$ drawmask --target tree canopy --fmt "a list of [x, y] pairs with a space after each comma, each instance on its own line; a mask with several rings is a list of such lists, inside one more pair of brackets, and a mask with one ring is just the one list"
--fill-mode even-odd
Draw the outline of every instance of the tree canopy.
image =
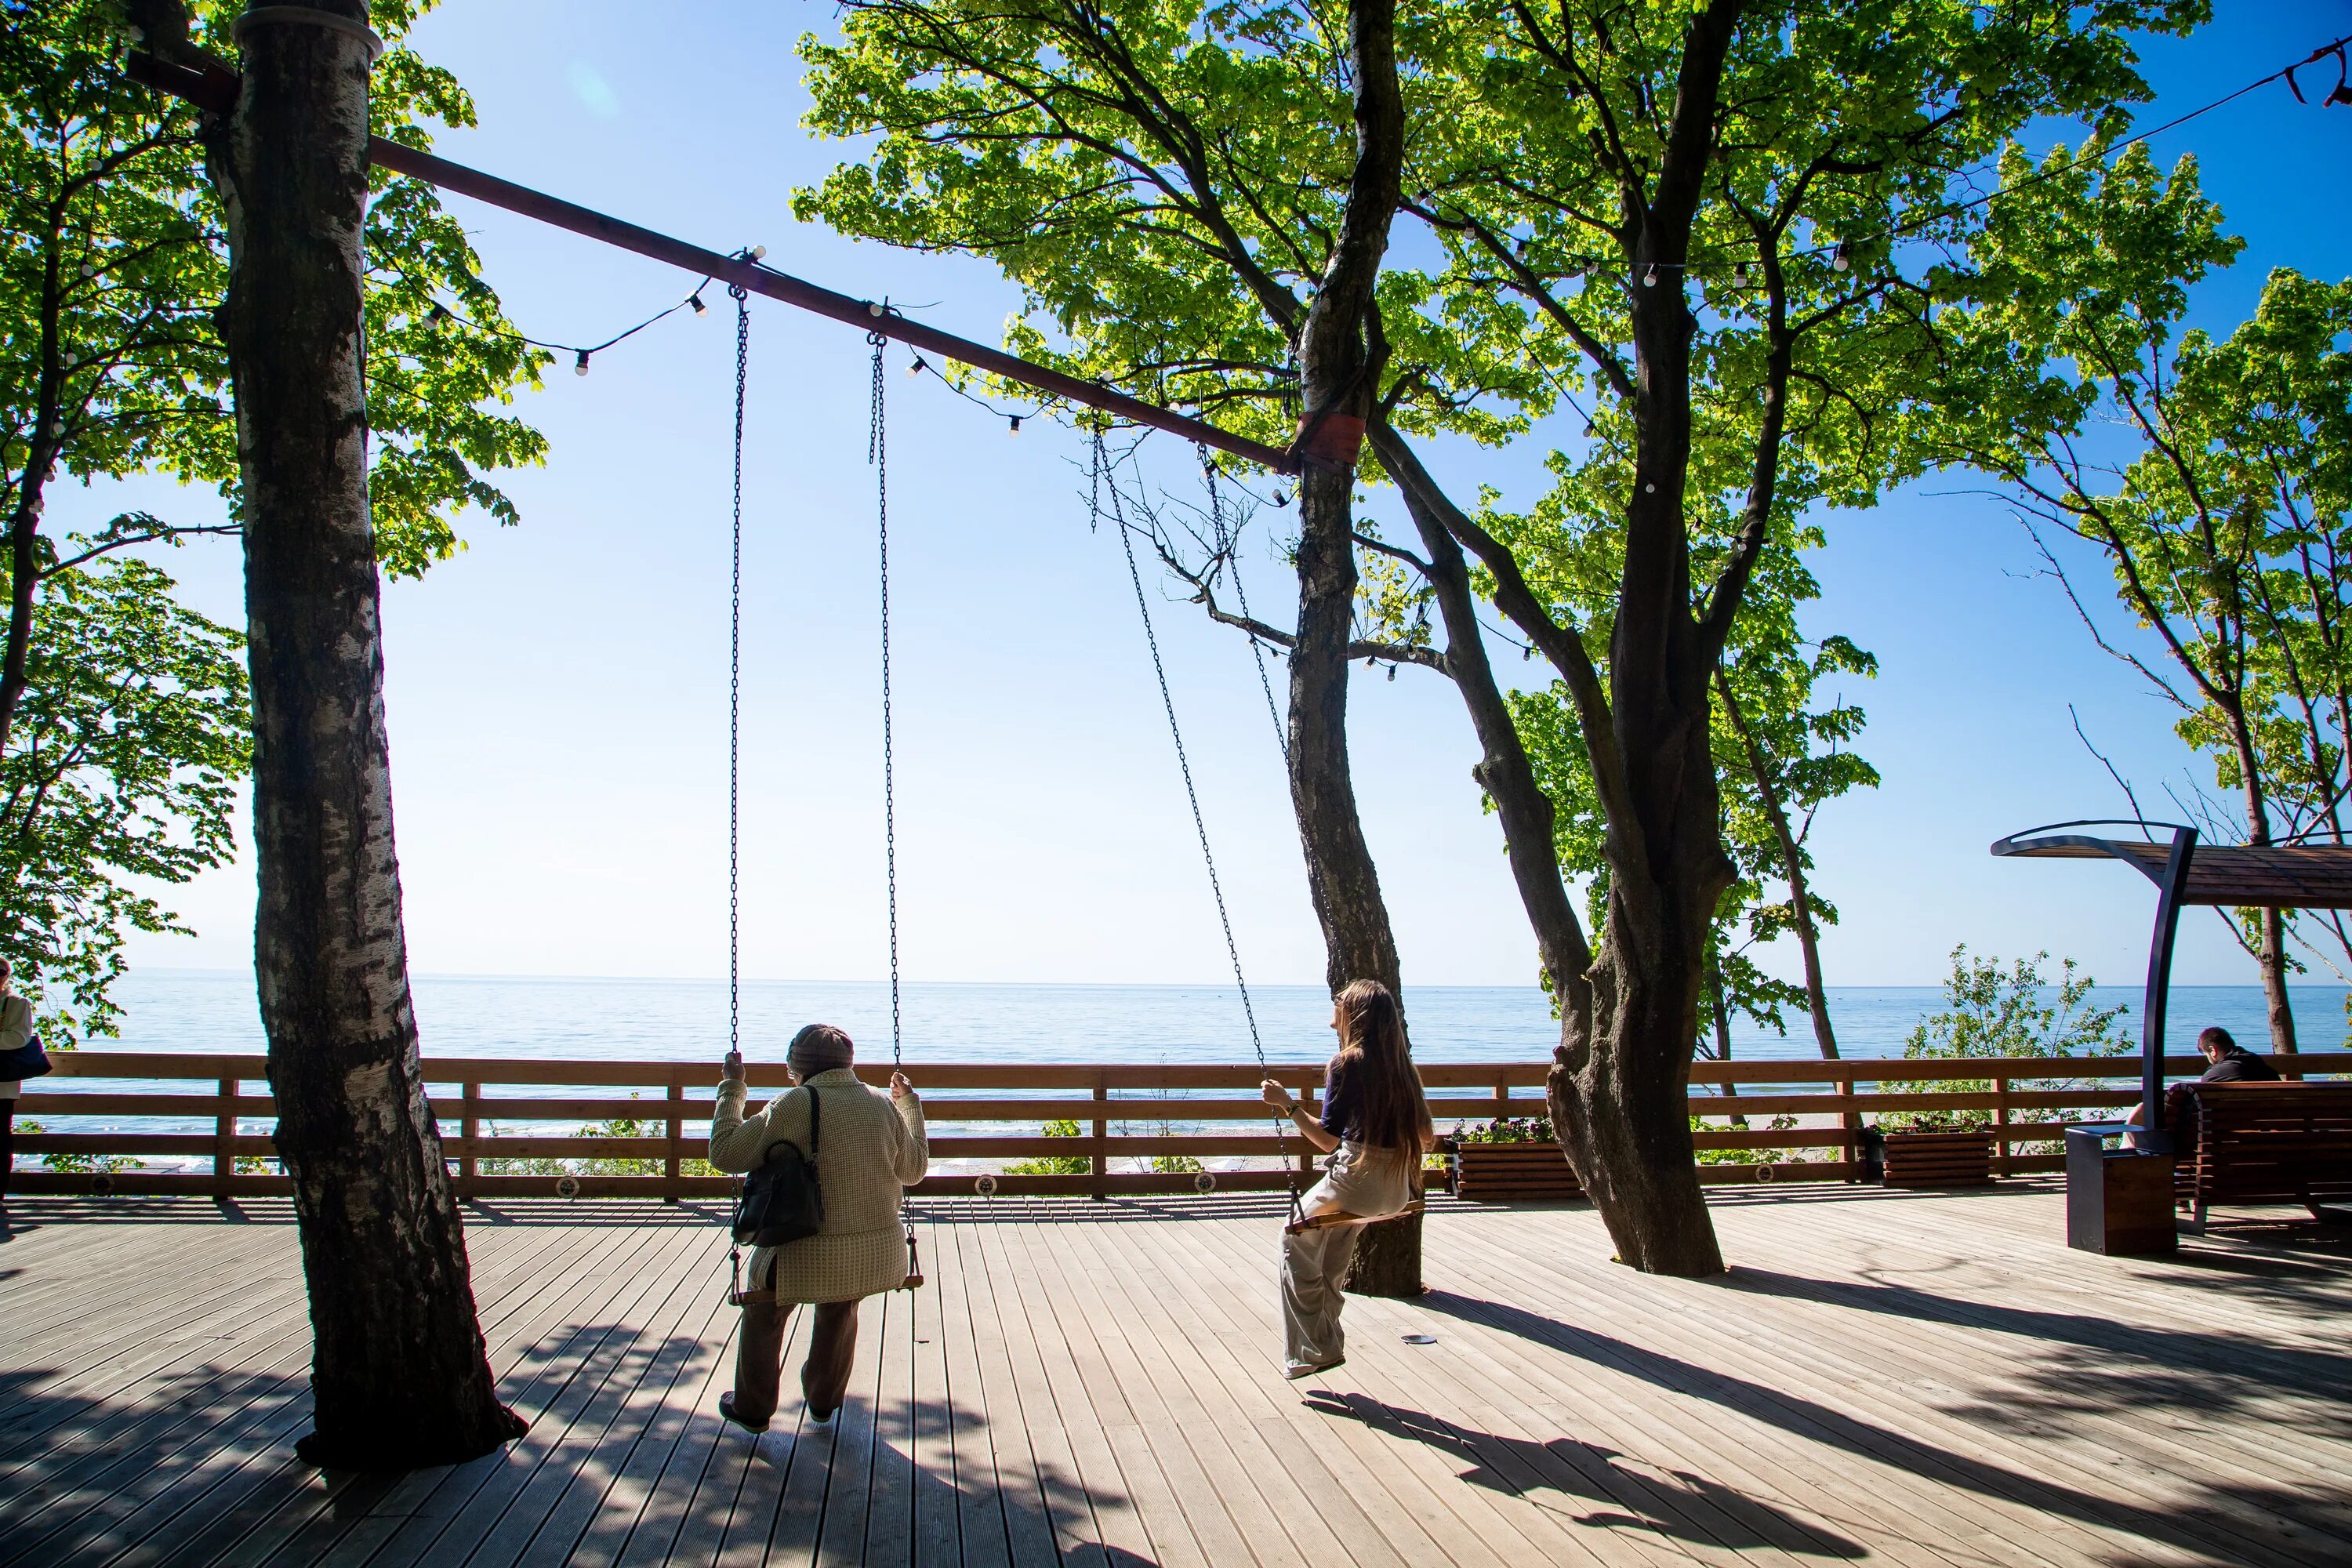
[[[207, 0], [179, 19], [162, 5], [0, 0], [0, 515], [6, 522], [7, 623], [0, 669], [0, 771], [15, 784], [74, 755], [77, 784], [13, 793], [6, 823], [19, 892], [5, 900], [0, 942], [26, 986], [88, 1028], [103, 1028], [122, 929], [163, 929], [173, 918], [150, 898], [122, 891], [126, 876], [180, 880], [228, 854], [226, 785], [244, 771], [242, 673], [223, 657], [236, 635], [172, 605], [168, 576], [128, 556], [236, 525], [240, 502], [227, 364], [215, 321], [228, 267], [222, 216], [205, 169], [205, 128], [195, 109], [130, 82], [122, 69], [133, 31], [184, 27], [186, 45], [231, 56], [236, 0]], [[544, 439], [503, 405], [536, 381], [547, 357], [511, 333], [462, 229], [428, 187], [377, 173], [367, 214], [366, 342], [373, 514], [383, 571], [415, 576], [462, 547], [457, 522], [468, 508], [509, 524], [516, 509], [489, 476], [544, 456]], [[372, 23], [392, 44], [373, 75], [370, 112], [376, 133], [422, 148], [430, 126], [472, 124], [473, 105], [452, 76], [401, 44], [429, 0], [376, 0]], [[56, 485], [145, 473], [215, 489], [227, 500], [227, 521], [128, 511], [63, 538], [43, 523]], [[80, 724], [88, 689], [122, 681], [177, 684], [169, 723], [113, 722], [100, 744]], [[121, 801], [131, 814], [116, 832], [73, 815], [68, 801]], [[154, 645], [97, 635], [104, 624], [138, 625]], [[149, 817], [177, 831], [168, 855], [138, 825]]]

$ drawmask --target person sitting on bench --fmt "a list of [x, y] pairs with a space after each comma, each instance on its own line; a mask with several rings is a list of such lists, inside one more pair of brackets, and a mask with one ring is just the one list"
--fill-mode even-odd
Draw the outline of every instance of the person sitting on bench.
[[[2217, 1026], [2201, 1030], [2196, 1044], [2210, 1065], [2197, 1080], [2170, 1085], [2166, 1095], [2165, 1123], [2174, 1135], [2176, 1157], [2186, 1157], [2196, 1149], [2197, 1131], [2189, 1106], [2200, 1085], [2236, 1082], [2278, 1081], [2281, 1077], [2266, 1059], [2240, 1047], [2227, 1029]], [[2138, 1124], [2142, 1108], [2134, 1106], [2126, 1119], [2128, 1124]]]
[[[1305, 1215], [1340, 1212], [1370, 1220], [1402, 1213], [1413, 1200], [1420, 1157], [1437, 1142], [1420, 1078], [1412, 1062], [1399, 1004], [1385, 984], [1359, 979], [1339, 992], [1330, 1026], [1339, 1036], [1340, 1048], [1328, 1066], [1322, 1118], [1312, 1118], [1270, 1077], [1261, 1084], [1265, 1101], [1286, 1113], [1308, 1143], [1328, 1155], [1326, 1175], [1301, 1200]], [[1282, 1276], [1287, 1378], [1301, 1378], [1337, 1366], [1345, 1359], [1339, 1319], [1344, 1280], [1361, 1226], [1346, 1223], [1285, 1233]]]

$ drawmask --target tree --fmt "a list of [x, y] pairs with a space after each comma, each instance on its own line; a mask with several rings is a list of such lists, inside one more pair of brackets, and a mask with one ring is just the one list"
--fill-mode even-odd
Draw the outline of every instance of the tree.
[[[235, 110], [208, 139], [208, 162], [226, 216], [228, 266], [221, 329], [235, 404], [254, 726], [254, 833], [259, 877], [256, 972], [278, 1111], [277, 1149], [294, 1184], [313, 1335], [314, 1426], [297, 1449], [310, 1463], [350, 1469], [406, 1468], [477, 1458], [522, 1432], [524, 1423], [499, 1403], [475, 1312], [462, 1227], [425, 1090], [407, 980], [383, 701], [377, 538], [370, 508], [365, 329], [372, 46], [360, 0], [334, 0], [304, 7], [260, 6], [244, 38], [244, 68]], [[158, 48], [173, 49], [181, 33], [150, 29]]]
[[[1398, 16], [1406, 153], [1401, 205], [1442, 252], [1443, 267], [1387, 266], [1366, 320], [1370, 450], [1405, 499], [1421, 549], [1370, 542], [1426, 581], [1445, 637], [1441, 661], [1464, 698], [1563, 1030], [1549, 1089], [1556, 1124], [1624, 1260], [1642, 1268], [1703, 1275], [1722, 1266], [1697, 1181], [1683, 1099], [1716, 910], [1734, 871], [1723, 847], [1711, 720], [1714, 673], [1768, 540], [1807, 504], [1866, 504], [1908, 465], [1906, 374], [1937, 354], [1928, 287], [1892, 264], [1956, 245], [1982, 217], [1953, 196], [2016, 130], [2041, 115], [2111, 117], [2145, 90], [2132, 68], [2132, 27], [2184, 28], [2202, 15], [2198, 0], [1984, 9], [1958, 0], [1847, 6], [1572, 3], [1541, 14], [1505, 0], [1423, 0]], [[1328, 269], [1349, 167], [1339, 132], [1351, 79], [1319, 12], [1307, 5], [866, 0], [850, 7], [842, 44], [807, 43], [816, 130], [875, 139], [872, 153], [795, 199], [799, 213], [888, 242], [987, 254], [1024, 286], [1030, 311], [1009, 332], [1016, 345], [1276, 438], [1300, 303]], [[1568, 686], [1607, 830], [1608, 905], [1595, 948], [1552, 853], [1556, 807], [1535, 779], [1478, 626], [1486, 595]], [[1576, 390], [1594, 388], [1597, 449], [1560, 462], [1552, 517], [1462, 505], [1433, 477], [1417, 444], [1441, 433], [1505, 440]], [[1589, 622], [1547, 593], [1551, 575], [1611, 563], [1605, 616]]]
[[121, 971], [124, 932], [182, 930], [169, 910], [123, 879], [181, 884], [233, 854], [231, 820], [236, 783], [246, 774], [249, 754], [241, 637], [174, 603], [172, 580], [149, 562], [126, 558], [59, 570], [51, 563], [35, 611], [29, 678], [0, 771], [0, 951], [40, 989], [40, 1025], [54, 1046], [111, 1032], [120, 1012], [108, 992]]
[[[197, 111], [130, 83], [123, 75], [125, 7], [95, 0], [37, 5], [0, 0], [0, 217], [9, 243], [0, 257], [0, 517], [5, 524], [5, 635], [0, 635], [0, 770], [23, 775], [59, 755], [56, 732], [30, 739], [22, 729], [26, 705], [44, 705], [40, 726], [54, 725], [91, 682], [186, 677], [188, 699], [160, 729], [124, 723], [81, 763], [150, 781], [186, 766], [232, 781], [244, 766], [243, 684], [211, 667], [220, 629], [170, 607], [168, 577], [106, 567], [112, 556], [235, 528], [239, 492], [226, 356], [214, 319], [227, 269], [220, 207], [202, 170]], [[369, 381], [379, 541], [386, 570], [411, 576], [460, 547], [451, 519], [468, 504], [511, 522], [515, 510], [481, 471], [540, 458], [542, 439], [496, 405], [535, 379], [543, 357], [509, 336], [461, 230], [425, 188], [405, 183], [381, 188], [367, 212]], [[53, 791], [39, 812], [12, 819], [18, 892], [0, 940], [22, 983], [69, 1030], [104, 1032], [115, 1012], [107, 999], [125, 930], [173, 930], [170, 912], [120, 878], [182, 879], [226, 855], [226, 795], [173, 783], [135, 797], [179, 826], [179, 837], [79, 825]], [[124, 513], [84, 537], [59, 541], [42, 528], [47, 500], [60, 478], [87, 481], [147, 471], [218, 488], [231, 503], [227, 524]], [[395, 47], [380, 65], [373, 111], [380, 132], [415, 142], [425, 120], [468, 124], [472, 108], [449, 75]], [[211, 3], [188, 18], [142, 0], [127, 10], [169, 48], [226, 41], [235, 5]], [[150, 648], [92, 635], [101, 604], [117, 625], [137, 624], [163, 640]], [[380, 5], [376, 25], [397, 39], [423, 6]], [[135, 758], [122, 748], [151, 737], [160, 749]]]
[[[2189, 281], [2238, 252], [2185, 158], [2168, 178], [2136, 147], [2108, 170], [2060, 150], [2036, 172], [2013, 156], [2009, 179], [2041, 175], [2021, 197], [1994, 204], [1995, 222], [1978, 246], [1985, 301], [1958, 313], [1949, 437], [1967, 460], [2000, 478], [2033, 529], [2051, 528], [2095, 546], [2113, 571], [2116, 598], [2158, 650], [2152, 658], [2105, 636], [2057, 553], [2035, 532], [2044, 559], [2099, 647], [2130, 666], [2178, 711], [2177, 733], [2214, 760], [2219, 785], [2239, 796], [2237, 837], [2253, 846], [2315, 833], [2341, 841], [2347, 689], [2345, 516], [2352, 493], [2352, 410], [2347, 409], [2352, 284], [2328, 287], [2283, 268], [2269, 279], [2257, 313], [2223, 342], [2184, 329]], [[2242, 910], [2232, 929], [2259, 964], [2273, 1050], [2294, 1050], [2288, 910]], [[2231, 831], [2198, 801], [2189, 807], [2210, 833]], [[2008, 395], [1986, 403], [1984, 390], [2006, 381]]]

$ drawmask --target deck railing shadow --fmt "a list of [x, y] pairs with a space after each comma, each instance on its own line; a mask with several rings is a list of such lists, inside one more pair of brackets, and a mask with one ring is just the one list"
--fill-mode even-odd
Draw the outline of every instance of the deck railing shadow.
[[1591, 1505], [1580, 1511], [1559, 1510], [1564, 1523], [1582, 1527], [1638, 1530], [1674, 1539], [1733, 1550], [1769, 1548], [1816, 1556], [1857, 1560], [1868, 1550], [1816, 1521], [1802, 1520], [1765, 1500], [1687, 1471], [1669, 1470], [1670, 1482], [1618, 1464], [1619, 1452], [1565, 1435], [1541, 1441], [1475, 1429], [1440, 1416], [1381, 1401], [1361, 1394], [1318, 1392], [1308, 1395], [1307, 1406], [1324, 1414], [1346, 1416], [1386, 1436], [1430, 1446], [1467, 1465], [1460, 1479], [1547, 1509], [1544, 1493]]
[[[2141, 1539], [2207, 1560], [2237, 1561], [2240, 1537], [2230, 1522], [2231, 1515], [2294, 1519], [2302, 1510], [2336, 1512], [2333, 1497], [2316, 1498], [2284, 1485], [2250, 1483], [2231, 1478], [2175, 1477], [2196, 1490], [2195, 1500], [2159, 1511], [2111, 1496], [2092, 1495], [2055, 1480], [1948, 1447], [1916, 1431], [1856, 1415], [1805, 1396], [1505, 1303], [1433, 1290], [1418, 1303], [1433, 1311], [1512, 1334], [1565, 1355], [1632, 1376], [1675, 1395], [1705, 1401], [1863, 1461], [1901, 1469], [1932, 1484], [1957, 1488], [1985, 1498], [2015, 1501], [2097, 1531], [2124, 1530]], [[1998, 1406], [1985, 1415], [2012, 1422], [2014, 1415]]]

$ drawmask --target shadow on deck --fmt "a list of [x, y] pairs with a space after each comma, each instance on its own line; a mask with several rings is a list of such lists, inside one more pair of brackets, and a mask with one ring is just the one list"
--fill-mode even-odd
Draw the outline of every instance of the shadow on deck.
[[20, 1201], [0, 1258], [0, 1563], [366, 1565], [449, 1563], [1397, 1564], [1893, 1562], [1913, 1564], [2340, 1563], [2352, 1560], [2352, 1235], [2250, 1215], [2163, 1263], [2065, 1252], [2054, 1189], [2008, 1187], [1965, 1194], [1722, 1189], [1712, 1194], [1732, 1273], [1712, 1281], [1654, 1279], [1618, 1267], [1589, 1207], [1440, 1205], [1426, 1224], [1428, 1296], [1349, 1302], [1349, 1363], [1301, 1384], [1280, 1379], [1273, 1260], [1280, 1195], [1164, 1200], [933, 1200], [920, 1206], [930, 1288], [868, 1305], [852, 1397], [833, 1426], [808, 1426], [793, 1402], [757, 1441], [714, 1417], [732, 1353], [725, 1247], [714, 1205], [519, 1200], [467, 1206], [481, 1320], [508, 1400], [532, 1419], [526, 1437], [488, 1459], [394, 1478], [319, 1474], [291, 1456], [307, 1417], [307, 1323], [289, 1205], [138, 1199]]

